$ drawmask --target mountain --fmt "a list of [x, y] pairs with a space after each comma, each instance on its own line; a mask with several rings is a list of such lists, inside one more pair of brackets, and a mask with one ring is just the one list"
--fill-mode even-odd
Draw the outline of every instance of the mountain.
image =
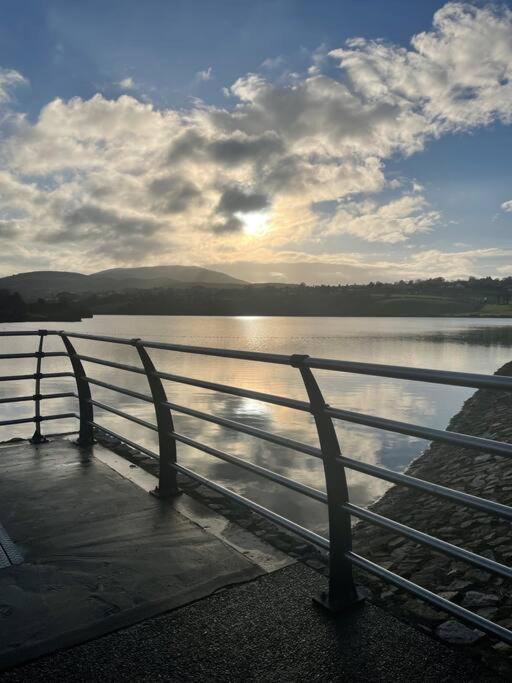
[[40, 297], [46, 298], [62, 292], [77, 293], [81, 294], [120, 291], [131, 289], [149, 289], [159, 287], [177, 287], [194, 284], [217, 286], [236, 286], [248, 284], [241, 280], [210, 269], [190, 266], [155, 266], [153, 267], [127, 268], [116, 268], [87, 275], [77, 272], [55, 271], [33, 271], [0, 278], [0, 289], [7, 289], [13, 292], [17, 292], [25, 299], [30, 301]]
[[136, 267], [132, 268], [116, 268], [98, 272], [88, 277], [94, 278], [106, 278], [118, 280], [123, 280], [132, 279], [153, 281], [159, 279], [190, 284], [228, 284], [241, 285], [248, 284], [244, 281], [220, 272], [200, 267], [171, 265], [171, 266]]

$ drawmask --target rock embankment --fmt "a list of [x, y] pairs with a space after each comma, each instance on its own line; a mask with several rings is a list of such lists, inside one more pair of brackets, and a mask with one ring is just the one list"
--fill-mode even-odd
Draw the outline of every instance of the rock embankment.
[[[354, 530], [354, 549], [384, 567], [448, 599], [512, 630], [512, 605], [511, 582], [396, 535], [374, 525], [359, 523]], [[509, 523], [484, 513], [400, 486], [394, 486], [371, 508], [374, 512], [509, 566], [512, 560], [512, 537]], [[435, 442], [407, 469], [409, 475], [507, 505], [512, 505], [512, 463], [509, 458]], [[465, 626], [403, 592], [376, 579], [360, 576], [364, 583], [370, 587], [374, 600], [453, 644], [466, 644], [478, 651], [488, 660], [500, 655], [501, 664], [512, 656], [512, 648]], [[448, 430], [512, 443], [512, 393], [479, 389], [464, 405], [448, 426]], [[512, 376], [512, 363], [508, 363], [495, 374]]]

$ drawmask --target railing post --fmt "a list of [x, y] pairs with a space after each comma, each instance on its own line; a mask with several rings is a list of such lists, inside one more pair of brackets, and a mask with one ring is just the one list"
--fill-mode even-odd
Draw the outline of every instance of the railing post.
[[153, 400], [158, 430], [159, 446], [159, 484], [153, 493], [166, 500], [175, 497], [180, 493], [178, 488], [176, 471], [171, 465], [176, 462], [177, 454], [176, 441], [171, 435], [174, 431], [174, 426], [171, 411], [163, 405], [168, 400], [161, 380], [149, 355], [141, 339], [134, 339], [133, 342], [139, 354], [149, 385]]
[[341, 454], [339, 443], [332, 420], [324, 411], [327, 406], [315, 377], [305, 362], [309, 356], [305, 355], [292, 355], [291, 365], [299, 369], [307, 392], [316, 426], [323, 459], [328, 505], [330, 547], [329, 558], [329, 589], [314, 599], [331, 612], [340, 612], [363, 599], [354, 583], [351, 561], [346, 558], [346, 553], [352, 550], [351, 516], [341, 508], [349, 499], [345, 469], [338, 459]]
[[42, 359], [44, 356], [43, 348], [44, 338], [47, 334], [47, 330], [38, 330], [39, 342], [38, 349], [36, 353], [36, 371], [34, 376], [35, 380], [35, 392], [34, 396], [35, 408], [35, 414], [34, 418], [35, 424], [35, 430], [30, 440], [31, 444], [38, 444], [47, 442], [49, 440], [41, 434], [41, 414], [40, 410], [41, 396], [41, 373]]
[[86, 373], [74, 347], [65, 333], [59, 332], [69, 357], [75, 378], [77, 388], [79, 403], [80, 418], [79, 437], [76, 444], [81, 447], [90, 447], [94, 442], [94, 431], [92, 423], [94, 417], [93, 412], [93, 406], [91, 402], [91, 396], [90, 387], [86, 377]]

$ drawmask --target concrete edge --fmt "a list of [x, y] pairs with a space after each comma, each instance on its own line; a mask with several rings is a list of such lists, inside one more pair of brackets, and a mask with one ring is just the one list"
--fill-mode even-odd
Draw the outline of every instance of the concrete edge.
[[[174, 509], [189, 520], [217, 538], [256, 565], [266, 573], [270, 573], [295, 563], [296, 560], [250, 532], [231, 522], [226, 518], [188, 495], [183, 494], [170, 503]], [[157, 477], [119, 455], [98, 444], [93, 447], [93, 454], [97, 459], [149, 494], [155, 489], [158, 483]]]

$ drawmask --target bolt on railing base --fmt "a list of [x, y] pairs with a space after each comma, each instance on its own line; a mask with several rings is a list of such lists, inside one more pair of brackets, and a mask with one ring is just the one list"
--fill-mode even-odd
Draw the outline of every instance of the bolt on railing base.
[[366, 599], [366, 595], [362, 589], [356, 587], [356, 593], [352, 598], [332, 600], [327, 591], [323, 591], [312, 598], [313, 602], [332, 614], [337, 614], [342, 613], [354, 607], [363, 603]]

